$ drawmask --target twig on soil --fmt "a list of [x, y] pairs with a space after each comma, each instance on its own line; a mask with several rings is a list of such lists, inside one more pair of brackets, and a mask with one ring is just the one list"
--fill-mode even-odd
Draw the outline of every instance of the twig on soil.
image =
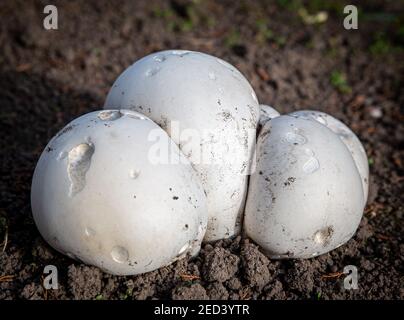
[[377, 215], [379, 210], [383, 208], [384, 206], [382, 204], [378, 203], [373, 203], [369, 205], [365, 208], [365, 214], [369, 214], [373, 217]]
[[265, 81], [265, 82], [269, 80], [270, 80], [270, 76], [266, 70], [260, 67], [259, 67], [255, 69], [257, 70], [256, 71], [261, 80]]
[[376, 132], [376, 128], [374, 127], [369, 127], [366, 131], [370, 134], [372, 134]]
[[379, 233], [377, 235], [376, 233], [376, 238], [378, 238], [380, 240], [387, 241], [392, 240], [392, 237]]
[[403, 163], [401, 158], [397, 155], [393, 155], [393, 157], [392, 157], [394, 162], [396, 165], [396, 166], [400, 168], [403, 167]]
[[181, 274], [180, 277], [181, 277], [183, 281], [192, 281], [198, 279], [200, 279], [200, 277], [195, 275], [183, 274]]
[[248, 289], [249, 288], [244, 288], [246, 289], [241, 290], [240, 296], [240, 300], [250, 300], [251, 296], [251, 294]]
[[2, 244], [3, 245], [2, 252], [3, 253], [5, 252], [8, 242], [8, 228], [6, 228], [4, 240]]
[[329, 279], [342, 277], [341, 276], [345, 273], [341, 272], [334, 272], [332, 273], [326, 274], [321, 276], [321, 279]]
[[13, 280], [14, 276], [15, 275], [2, 275], [4, 276], [0, 276], [0, 282], [9, 282]]
[[21, 64], [16, 67], [16, 71], [19, 72], [24, 72], [29, 70], [33, 67], [32, 66], [30, 63], [23, 63], [25, 64]]
[[357, 109], [356, 110], [360, 109], [361, 106], [363, 106], [366, 100], [366, 97], [363, 95], [358, 95], [351, 101], [349, 106], [353, 109]]

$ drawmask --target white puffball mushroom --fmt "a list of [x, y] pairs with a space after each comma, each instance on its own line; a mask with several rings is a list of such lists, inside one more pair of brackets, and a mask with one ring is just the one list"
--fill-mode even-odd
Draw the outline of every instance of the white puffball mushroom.
[[361, 179], [351, 155], [340, 138], [329, 129], [318, 122], [290, 116], [279, 116], [267, 122], [261, 131], [257, 141], [257, 167], [250, 179], [244, 222], [245, 232], [267, 252], [274, 259], [289, 258], [307, 258], [317, 256], [334, 249], [348, 241], [354, 234], [360, 222], [364, 207]]
[[[49, 143], [41, 155], [34, 173], [31, 192], [31, 201], [34, 220], [44, 239], [54, 248], [70, 257], [98, 267], [107, 272], [117, 275], [133, 275], [155, 270], [189, 254], [195, 254], [199, 251], [202, 239], [206, 230], [207, 220], [206, 197], [199, 178], [189, 162], [163, 130], [150, 119], [139, 113], [127, 110], [106, 110], [88, 113], [74, 120], [58, 133]], [[152, 142], [149, 135], [158, 136], [162, 145], [169, 147], [172, 153], [178, 160], [177, 164], [163, 163], [153, 160], [157, 142]]]
[[259, 116], [259, 107], [256, 95], [250, 84], [236, 68], [221, 59], [203, 53], [183, 50], [171, 50], [151, 54], [139, 60], [124, 71], [114, 83], [106, 99], [105, 108], [125, 108], [144, 113], [163, 128], [188, 158], [201, 178], [207, 197], [209, 218], [205, 241], [212, 241], [233, 236], [240, 231], [247, 186], [247, 178], [250, 168], [250, 163], [255, 143], [256, 130]]
[[349, 127], [339, 120], [326, 113], [312, 110], [303, 110], [294, 112], [289, 115], [319, 122], [327, 127], [339, 136], [351, 153], [359, 172], [361, 178], [364, 196], [365, 205], [368, 197], [369, 181], [369, 166], [366, 152], [362, 144], [359, 139]]
[[280, 116], [280, 114], [277, 110], [272, 107], [268, 105], [262, 104], [260, 104], [260, 111], [259, 126], [262, 127], [264, 126], [266, 122], [276, 117]]

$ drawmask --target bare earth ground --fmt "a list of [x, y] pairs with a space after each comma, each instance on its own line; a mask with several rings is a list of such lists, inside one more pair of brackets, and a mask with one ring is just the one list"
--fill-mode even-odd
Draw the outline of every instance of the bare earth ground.
[[[0, 5], [0, 157], [1, 161], [0, 210], [0, 299], [293, 299], [403, 299], [403, 241], [404, 120], [403, 107], [404, 103], [403, 6], [399, 2], [366, 1], [366, 6], [358, 3], [360, 10], [359, 30], [343, 30], [342, 2], [327, 1], [324, 6], [317, 1], [305, 4], [300, 1], [201, 1], [133, 1], [54, 1], [59, 10], [59, 31], [45, 31], [42, 26], [44, 1], [2, 1]], [[43, 241], [33, 222], [30, 206], [30, 185], [35, 164], [48, 140], [73, 118], [92, 110], [100, 109], [111, 84], [124, 69], [139, 58], [154, 51], [171, 48], [191, 49], [216, 55], [236, 65], [251, 82], [261, 102], [273, 105], [281, 112], [307, 108], [322, 110], [344, 121], [356, 132], [365, 146], [369, 159], [371, 174], [370, 197], [359, 231], [347, 244], [328, 254], [308, 260], [269, 261], [250, 240], [238, 238], [205, 245], [197, 258], [191, 261], [181, 260], [173, 265], [141, 276], [119, 277], [108, 275], [96, 268], [83, 265], [56, 252]], [[59, 268], [60, 290], [43, 290], [41, 279], [44, 266], [52, 263]], [[359, 272], [359, 290], [344, 290], [342, 273], [345, 265], [356, 265]], [[329, 14], [327, 21], [321, 24], [309, 24], [303, 8], [311, 15], [325, 8]]]

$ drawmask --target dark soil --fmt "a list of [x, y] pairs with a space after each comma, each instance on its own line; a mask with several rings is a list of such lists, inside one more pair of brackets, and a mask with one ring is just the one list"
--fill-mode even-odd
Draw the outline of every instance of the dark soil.
[[[342, 26], [344, 2], [327, 1], [321, 6], [317, 1], [304, 4], [300, 1], [276, 1], [272, 3], [243, 1], [118, 1], [53, 1], [59, 9], [59, 31], [46, 31], [42, 26], [44, 1], [2, 1], [0, 5], [0, 162], [0, 299], [287, 299], [403, 299], [403, 245], [404, 117], [403, 111], [404, 101], [403, 8], [400, 2], [367, 1], [358, 5], [361, 10], [358, 30], [345, 30]], [[97, 268], [83, 265], [56, 252], [45, 243], [34, 225], [30, 205], [30, 186], [33, 172], [39, 156], [49, 139], [72, 119], [91, 110], [100, 109], [111, 84], [124, 69], [139, 58], [154, 51], [170, 48], [181, 48], [206, 52], [228, 60], [239, 68], [251, 82], [261, 102], [275, 106], [281, 113], [307, 108], [322, 110], [344, 121], [356, 132], [365, 146], [369, 158], [371, 175], [369, 200], [358, 232], [347, 244], [327, 254], [314, 259], [273, 261], [265, 257], [251, 241], [239, 237], [205, 245], [198, 257], [190, 261], [182, 260], [170, 266], [139, 276], [118, 277], [103, 273]], [[59, 273], [59, 290], [45, 290], [42, 286], [43, 268], [49, 264], [57, 265]], [[347, 264], [357, 266], [359, 274], [359, 290], [344, 290], [342, 271]], [[325, 23], [312, 25], [305, 23], [299, 9], [306, 8], [310, 14], [325, 8], [330, 15]]]

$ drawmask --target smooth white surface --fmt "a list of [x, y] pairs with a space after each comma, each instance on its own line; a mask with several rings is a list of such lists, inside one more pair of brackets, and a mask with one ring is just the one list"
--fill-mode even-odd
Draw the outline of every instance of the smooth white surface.
[[369, 167], [367, 155], [365, 150], [362, 144], [358, 138], [355, 134], [349, 127], [339, 120], [326, 113], [318, 111], [310, 110], [303, 110], [291, 113], [290, 115], [295, 116], [302, 118], [316, 121], [324, 125], [330, 129], [339, 136], [351, 153], [359, 172], [361, 176], [362, 183], [364, 195], [364, 200], [366, 204], [368, 195], [369, 183]]
[[361, 178], [350, 153], [339, 137], [326, 127], [314, 121], [288, 116], [279, 116], [267, 122], [261, 131], [257, 143], [257, 169], [250, 179], [244, 222], [246, 234], [259, 244], [273, 258], [309, 258], [329, 251], [343, 244], [353, 236], [362, 217], [364, 205]]
[[[259, 115], [259, 107], [256, 95], [250, 84], [238, 70], [228, 63], [218, 58], [203, 53], [181, 50], [171, 50], [153, 53], [139, 60], [123, 72], [115, 82], [106, 99], [104, 108], [125, 108], [144, 113], [161, 126], [170, 136], [190, 160], [201, 179], [207, 195], [209, 219], [205, 241], [211, 241], [232, 236], [240, 231], [240, 222], [244, 207], [247, 184], [247, 175], [251, 166], [250, 162], [254, 148], [256, 132]], [[191, 134], [203, 136], [203, 139], [189, 139]], [[205, 156], [201, 162], [201, 153]], [[179, 131], [173, 128], [178, 125]]]
[[[118, 275], [129, 275], [147, 272], [168, 264], [188, 253], [195, 254], [199, 251], [201, 242], [206, 230], [207, 220], [206, 197], [199, 179], [189, 162], [161, 128], [145, 116], [136, 112], [126, 110], [116, 111], [98, 111], [86, 114], [74, 120], [56, 135], [49, 143], [42, 154], [35, 169], [31, 192], [31, 200], [34, 219], [41, 234], [50, 245], [59, 251], [73, 258], [99, 267], [107, 272]], [[149, 153], [154, 143], [147, 139], [151, 131], [159, 133], [166, 143], [181, 160], [180, 164], [151, 164]]]

